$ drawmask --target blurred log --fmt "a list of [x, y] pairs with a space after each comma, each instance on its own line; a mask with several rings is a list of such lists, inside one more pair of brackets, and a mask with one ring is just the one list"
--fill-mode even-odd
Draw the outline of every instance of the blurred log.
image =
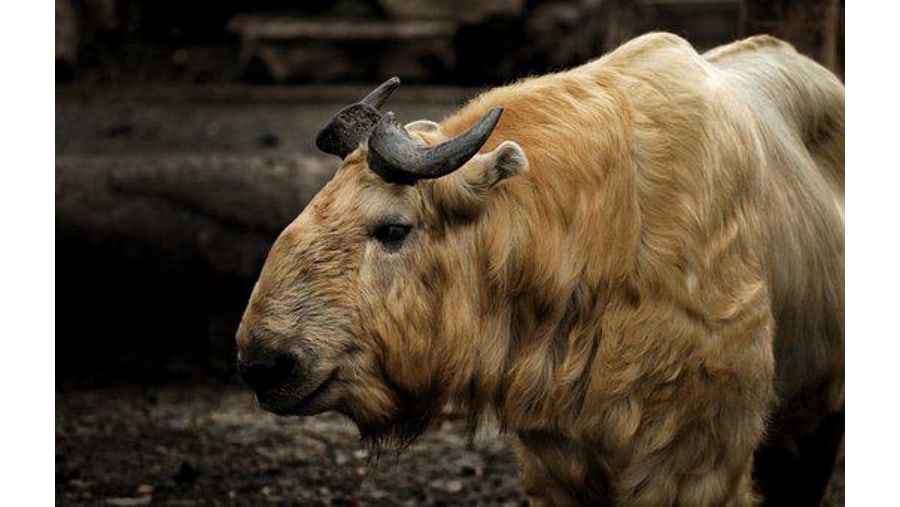
[[457, 24], [446, 21], [404, 21], [313, 19], [299, 19], [294, 17], [244, 14], [235, 16], [228, 24], [229, 31], [238, 34], [241, 40], [240, 59], [243, 74], [251, 79], [281, 83], [300, 81], [370, 80], [372, 76], [402, 75], [408, 81], [422, 80], [431, 75], [445, 73], [453, 66], [453, 38]]
[[65, 331], [78, 339], [62, 339], [57, 342], [57, 371], [63, 379], [70, 375], [84, 380], [94, 373], [141, 378], [229, 370], [233, 361], [232, 337], [253, 284], [273, 240], [330, 177], [335, 164], [313, 158], [268, 158], [253, 156], [101, 156], [63, 155], [56, 157], [56, 230], [58, 318]]
[[56, 175], [56, 212], [57, 228], [71, 234], [80, 232], [112, 241], [121, 241], [163, 253], [171, 260], [200, 259], [215, 272], [247, 278], [254, 275], [274, 235], [289, 222], [328, 179], [335, 166], [317, 158], [273, 158], [244, 156], [93, 156], [64, 155], [57, 158]]
[[434, 19], [475, 21], [494, 16], [521, 16], [525, 8], [525, 0], [378, 0], [378, 3], [390, 19]]

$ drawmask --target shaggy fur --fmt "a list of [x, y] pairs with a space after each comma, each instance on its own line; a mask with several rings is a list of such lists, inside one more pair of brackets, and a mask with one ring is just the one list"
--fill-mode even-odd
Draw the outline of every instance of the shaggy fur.
[[[495, 105], [506, 110], [483, 152], [450, 176], [409, 186], [387, 184], [366, 168], [365, 145], [347, 157], [335, 177], [275, 242], [238, 332], [239, 349], [289, 349], [313, 358], [311, 380], [284, 387], [284, 398], [302, 395], [330, 374], [338, 381], [307, 413], [335, 409], [351, 417], [367, 437], [409, 439], [420, 433], [445, 403], [459, 404], [476, 420], [492, 413], [516, 438], [523, 482], [535, 505], [750, 505], [759, 500], [753, 481], [753, 452], [769, 444], [786, 446], [814, 434], [826, 418], [843, 408], [843, 86], [832, 74], [776, 39], [758, 36], [699, 55], [683, 40], [670, 34], [648, 34], [601, 58], [566, 72], [529, 79], [482, 94], [443, 123], [417, 122], [409, 128], [425, 142], [436, 143], [459, 134]], [[389, 250], [369, 236], [384, 221], [413, 224], [413, 231], [399, 250]]]

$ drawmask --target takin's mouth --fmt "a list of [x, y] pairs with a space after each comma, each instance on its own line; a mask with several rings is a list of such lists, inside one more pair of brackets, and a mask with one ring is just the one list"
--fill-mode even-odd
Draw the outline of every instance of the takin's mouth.
[[336, 368], [316, 387], [298, 401], [288, 404], [272, 403], [269, 399], [261, 403], [262, 408], [276, 414], [281, 416], [296, 415], [311, 415], [325, 411], [328, 407], [321, 403], [338, 379], [338, 372]]

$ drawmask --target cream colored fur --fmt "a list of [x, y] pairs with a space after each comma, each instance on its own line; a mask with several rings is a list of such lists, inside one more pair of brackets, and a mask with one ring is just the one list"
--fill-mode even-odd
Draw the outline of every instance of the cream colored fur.
[[[270, 346], [315, 348], [325, 370], [341, 372], [332, 408], [349, 415], [369, 438], [414, 437], [446, 401], [465, 407], [474, 422], [491, 412], [517, 439], [524, 486], [536, 505], [752, 505], [757, 499], [750, 474], [753, 452], [767, 436], [767, 422], [781, 413], [793, 416], [778, 438], [792, 439], [843, 405], [843, 86], [832, 74], [776, 39], [756, 36], [701, 55], [674, 34], [648, 34], [580, 67], [485, 92], [439, 126], [419, 122], [414, 134], [433, 144], [459, 134], [495, 105], [506, 110], [483, 152], [451, 176], [406, 186], [386, 184], [366, 168], [364, 146], [346, 158], [336, 176], [274, 244], [237, 337], [242, 347], [262, 335]], [[407, 221], [415, 227], [401, 250], [389, 253], [369, 237], [372, 226], [390, 217]]]

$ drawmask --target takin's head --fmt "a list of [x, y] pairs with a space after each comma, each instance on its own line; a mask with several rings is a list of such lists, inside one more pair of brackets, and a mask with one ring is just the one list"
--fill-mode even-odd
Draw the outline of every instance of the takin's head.
[[390, 113], [382, 115], [378, 109], [400, 81], [394, 77], [361, 101], [340, 111], [319, 134], [317, 146], [344, 159], [333, 178], [274, 242], [237, 332], [239, 370], [245, 380], [255, 391], [262, 407], [278, 414], [306, 415], [335, 410], [352, 418], [366, 437], [411, 436], [422, 429], [434, 404], [444, 399], [446, 369], [461, 360], [453, 342], [478, 316], [485, 294], [471, 280], [477, 247], [476, 230], [486, 203], [498, 190], [497, 183], [528, 168], [525, 156], [518, 144], [507, 140], [488, 153], [478, 154], [495, 127], [503, 110], [495, 108], [462, 134], [448, 141], [437, 124], [423, 120], [401, 127]]

